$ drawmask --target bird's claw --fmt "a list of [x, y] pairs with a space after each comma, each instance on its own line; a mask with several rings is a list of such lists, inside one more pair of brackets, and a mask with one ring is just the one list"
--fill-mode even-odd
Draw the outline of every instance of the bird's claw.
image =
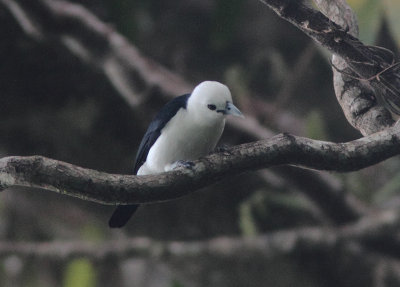
[[224, 144], [224, 145], [219, 146], [215, 148], [214, 153], [223, 153], [228, 151], [229, 150], [229, 146]]
[[214, 149], [210, 154], [223, 153], [227, 155], [230, 155], [231, 153], [230, 147], [231, 146], [223, 144], [225, 145], [223, 145], [219, 146]]
[[182, 168], [193, 169], [194, 165], [195, 165], [194, 162], [190, 161], [179, 160], [175, 162], [174, 165], [173, 169]]

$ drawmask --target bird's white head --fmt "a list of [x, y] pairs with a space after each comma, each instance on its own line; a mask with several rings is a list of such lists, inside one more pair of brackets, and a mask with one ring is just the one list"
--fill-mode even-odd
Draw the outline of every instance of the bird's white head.
[[232, 102], [232, 97], [230, 91], [227, 86], [215, 81], [205, 81], [196, 86], [188, 100], [187, 106], [188, 112], [192, 113], [196, 117], [200, 120], [204, 121], [223, 120], [226, 115], [231, 115], [235, 116], [244, 117], [243, 116], [239, 109], [234, 106]]

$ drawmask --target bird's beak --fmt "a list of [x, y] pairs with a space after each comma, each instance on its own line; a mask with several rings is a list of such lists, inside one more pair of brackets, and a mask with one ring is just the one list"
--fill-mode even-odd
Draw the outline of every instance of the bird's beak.
[[230, 102], [227, 102], [226, 105], [225, 110], [225, 114], [227, 115], [231, 115], [239, 117], [244, 118], [244, 117], [240, 110], [234, 105]]

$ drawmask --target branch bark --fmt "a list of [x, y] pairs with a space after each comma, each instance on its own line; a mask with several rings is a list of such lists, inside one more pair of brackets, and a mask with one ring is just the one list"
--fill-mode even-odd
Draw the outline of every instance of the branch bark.
[[[345, 59], [333, 53], [332, 57], [333, 69], [333, 85], [337, 99], [349, 123], [364, 135], [373, 133], [380, 129], [392, 124], [386, 111], [379, 105], [375, 96], [375, 91], [365, 81], [361, 81], [356, 78], [348, 76], [354, 74], [351, 68]], [[345, 0], [335, 0], [333, 1], [319, 0], [314, 1], [325, 15], [331, 20], [342, 27], [347, 27], [351, 35], [355, 37], [359, 36], [357, 21], [353, 11], [348, 5]], [[383, 118], [378, 116], [382, 114], [386, 115]], [[378, 121], [378, 125], [373, 123]]]
[[[314, 1], [334, 19], [329, 19], [320, 12], [306, 6], [300, 1], [282, 0], [259, 0], [274, 11], [282, 18], [291, 23], [319, 44], [344, 60], [343, 64], [335, 61], [339, 69], [346, 69], [348, 65], [350, 72], [360, 79], [351, 84], [350, 94], [346, 93], [346, 89], [342, 88], [336, 90], [339, 100], [347, 118], [352, 125], [364, 134], [370, 134], [385, 129], [394, 123], [389, 111], [378, 103], [377, 95], [381, 96], [384, 102], [394, 112], [399, 113], [400, 99], [400, 81], [398, 65], [394, 63], [392, 55], [380, 49], [374, 49], [361, 43], [354, 35], [358, 32], [354, 22], [354, 18], [345, 1]], [[341, 82], [346, 85], [349, 79]], [[338, 20], [338, 24], [333, 21]]]
[[345, 143], [335, 143], [313, 140], [286, 134], [278, 135], [268, 140], [264, 140], [232, 147], [222, 153], [213, 154], [196, 161], [192, 169], [180, 168], [174, 171], [156, 175], [140, 176], [133, 176], [109, 174], [79, 167], [70, 164], [39, 156], [25, 157], [8, 157], [0, 159], [0, 185], [3, 189], [12, 186], [27, 186], [40, 188], [104, 204], [118, 204], [149, 203], [174, 199], [182, 196], [227, 177], [246, 171], [280, 165], [293, 165], [322, 170], [328, 170], [344, 172], [358, 170], [377, 163], [400, 153], [400, 131], [395, 127], [357, 140]]

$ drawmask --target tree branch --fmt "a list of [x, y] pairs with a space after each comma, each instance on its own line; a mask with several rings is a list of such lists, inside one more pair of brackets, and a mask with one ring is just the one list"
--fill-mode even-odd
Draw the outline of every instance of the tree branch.
[[[353, 25], [341, 27], [326, 17], [321, 13], [304, 5], [301, 1], [281, 0], [259, 0], [274, 11], [282, 18], [290, 22], [315, 41], [335, 54], [343, 59], [357, 78], [361, 81], [358, 85], [367, 85], [374, 89], [376, 94], [381, 95], [384, 101], [393, 112], [399, 113], [400, 101], [400, 84], [399, 69], [397, 63], [393, 63], [393, 58], [391, 54], [382, 50], [366, 46], [355, 37], [350, 34], [346, 29], [350, 28], [354, 35], [357, 31]], [[390, 113], [384, 108], [379, 106], [375, 95], [370, 92], [366, 94], [361, 93], [366, 89], [357, 87], [357, 91], [356, 104], [352, 103], [353, 97], [349, 97], [345, 95], [344, 99], [340, 101], [347, 117], [352, 125], [358, 129], [364, 134], [369, 134], [386, 128], [390, 126], [394, 123]], [[336, 1], [331, 6], [327, 5], [326, 11], [333, 15], [343, 13], [348, 16], [350, 12], [342, 5], [334, 6], [338, 9], [328, 9], [335, 5]], [[352, 24], [352, 19], [349, 18], [347, 23], [342, 20], [339, 24]], [[315, 1], [322, 7], [323, 1]], [[348, 111], [349, 106], [357, 109]], [[341, 93], [339, 98], [344, 97]], [[336, 16], [335, 20], [340, 18]]]
[[121, 35], [108, 25], [100, 21], [97, 17], [80, 5], [58, 0], [19, 1], [9, 0], [0, 0], [3, 5], [7, 8], [27, 35], [36, 41], [57, 43], [84, 62], [95, 67], [101, 71], [127, 103], [133, 108], [137, 108], [147, 93], [162, 88], [164, 95], [178, 95], [187, 92], [192, 86], [175, 74], [145, 57]]
[[[349, 123], [364, 135], [370, 134], [384, 128], [392, 123], [387, 112], [378, 104], [373, 90], [370, 85], [366, 84], [354, 77], [348, 76], [354, 74], [351, 68], [343, 58], [335, 54], [332, 55], [333, 73], [333, 84], [337, 99]], [[331, 1], [321, 0], [313, 0], [327, 17], [342, 27], [347, 27], [351, 36], [358, 37], [358, 27], [355, 16], [352, 10], [348, 5], [345, 0], [335, 0]], [[383, 117], [376, 117], [382, 114], [386, 115]]]
[[335, 143], [319, 141], [285, 134], [278, 135], [268, 140], [264, 140], [232, 147], [225, 152], [210, 155], [197, 161], [192, 169], [185, 169], [181, 168], [174, 171], [155, 175], [133, 176], [109, 174], [79, 167], [70, 164], [39, 156], [25, 157], [8, 157], [0, 159], [0, 185], [4, 188], [11, 186], [27, 186], [40, 188], [105, 204], [118, 204], [149, 203], [174, 199], [182, 196], [227, 177], [246, 171], [280, 165], [293, 165], [322, 170], [330, 170], [344, 172], [358, 170], [377, 163], [400, 153], [400, 131], [394, 127], [389, 129], [348, 143]]
[[[255, 253], [270, 258], [297, 253], [307, 253], [325, 249], [326, 254], [335, 247], [344, 243], [356, 242], [367, 247], [371, 240], [386, 239], [389, 235], [396, 239], [396, 232], [399, 228], [400, 214], [397, 210], [387, 210], [364, 218], [355, 223], [338, 228], [311, 227], [305, 228], [299, 228], [283, 231], [278, 231], [252, 237], [220, 237], [203, 241], [185, 242], [174, 241], [170, 242], [161, 242], [147, 238], [138, 238], [107, 241], [103, 243], [96, 243], [84, 241], [52, 242], [37, 243], [21, 242], [0, 242], [0, 257], [15, 255], [26, 257], [34, 257], [67, 260], [71, 258], [84, 256], [96, 260], [101, 260], [111, 257], [121, 257], [126, 258], [131, 256], [142, 257], [149, 257], [163, 259], [193, 256], [194, 257], [206, 254], [211, 254], [218, 257], [239, 257], [243, 255], [247, 257], [249, 253]], [[399, 249], [393, 253], [392, 257], [400, 257]], [[400, 243], [397, 236], [396, 242], [399, 248]]]

